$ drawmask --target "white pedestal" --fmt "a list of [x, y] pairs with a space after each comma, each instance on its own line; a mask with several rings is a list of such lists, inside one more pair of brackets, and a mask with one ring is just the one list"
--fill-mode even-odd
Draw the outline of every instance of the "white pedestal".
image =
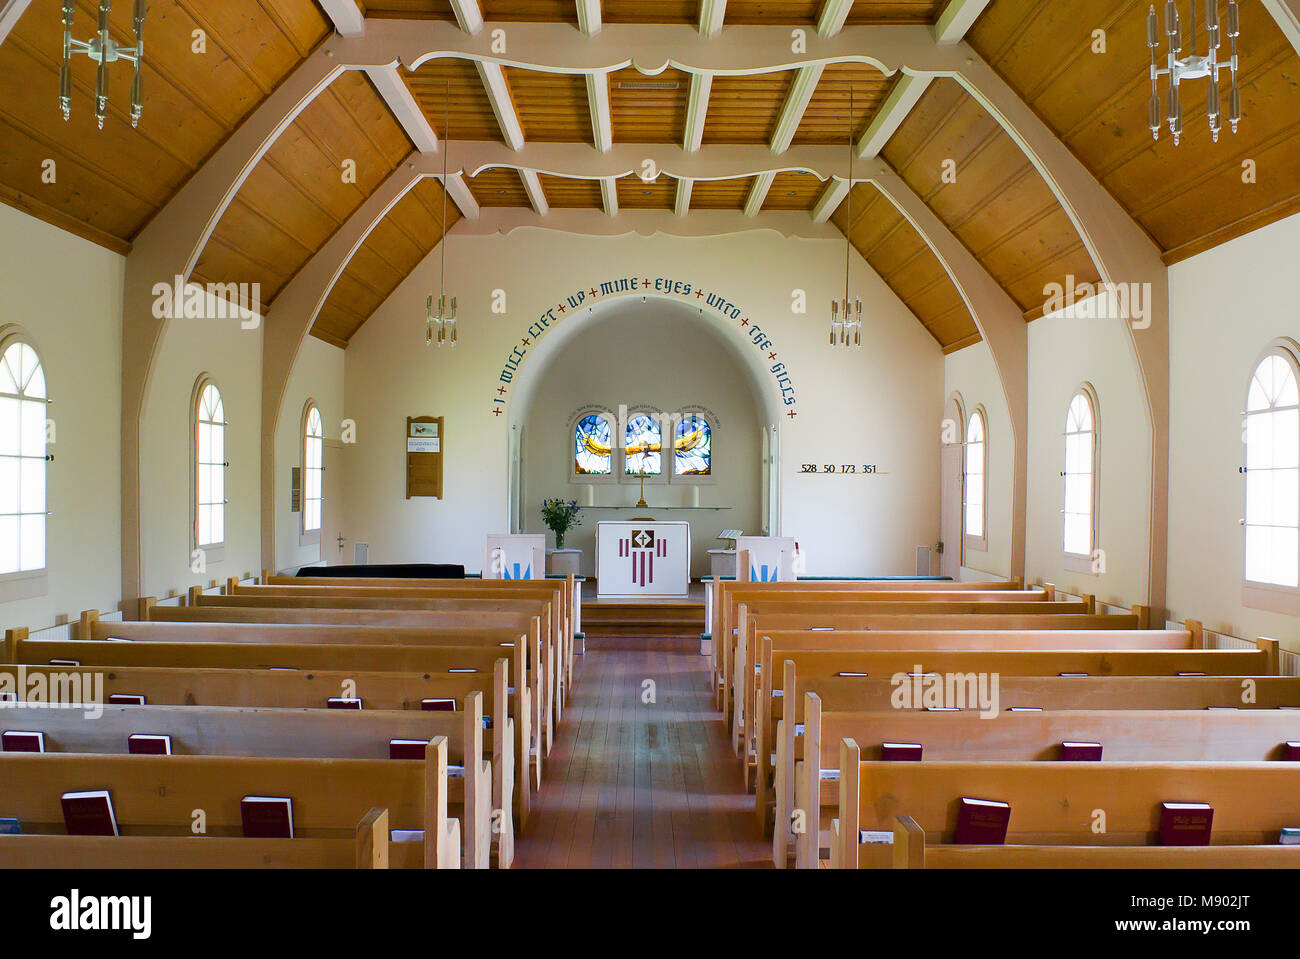
[[567, 574], [580, 575], [580, 566], [583, 553], [581, 549], [547, 549], [546, 553], [548, 574], [569, 575]]
[[710, 561], [711, 573], [714, 577], [737, 576], [737, 555], [735, 550], [717, 549], [707, 551]]

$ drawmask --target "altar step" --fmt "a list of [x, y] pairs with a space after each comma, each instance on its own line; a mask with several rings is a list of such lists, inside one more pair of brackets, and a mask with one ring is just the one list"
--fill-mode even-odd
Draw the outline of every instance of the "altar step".
[[[655, 647], [683, 645], [686, 649], [691, 642], [697, 649], [700, 635], [704, 630], [705, 610], [703, 602], [677, 601], [661, 601], [645, 603], [625, 602], [612, 603], [584, 602], [582, 610], [582, 627], [589, 644], [594, 640], [652, 640]], [[613, 645], [626, 647], [626, 643], [621, 642]]]

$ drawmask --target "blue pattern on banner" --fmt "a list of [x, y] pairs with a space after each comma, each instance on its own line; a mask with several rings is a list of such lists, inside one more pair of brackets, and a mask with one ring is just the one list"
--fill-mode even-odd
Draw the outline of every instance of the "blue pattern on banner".
[[499, 375], [499, 385], [495, 388], [491, 412], [498, 417], [503, 414], [510, 385], [531, 348], [550, 328], [584, 305], [609, 296], [653, 293], [677, 297], [715, 311], [722, 316], [738, 322], [753, 346], [765, 356], [764, 363], [773, 379], [791, 420], [795, 419], [797, 398], [791, 375], [785, 363], [780, 361], [773, 340], [735, 304], [720, 294], [705, 291], [688, 282], [666, 277], [652, 279], [629, 276], [605, 281], [586, 290], [579, 290], [563, 299], [554, 307], [546, 311], [527, 327], [526, 333], [508, 354]]
[[511, 573], [511, 566], [506, 566], [503, 570], [503, 579], [512, 580], [531, 579], [531, 566], [526, 567], [521, 571], [522, 564], [518, 563], [513, 563], [513, 576]]
[[759, 582], [778, 582], [779, 566], [771, 567], [763, 563], [760, 567], [756, 568], [751, 565], [751, 580]]

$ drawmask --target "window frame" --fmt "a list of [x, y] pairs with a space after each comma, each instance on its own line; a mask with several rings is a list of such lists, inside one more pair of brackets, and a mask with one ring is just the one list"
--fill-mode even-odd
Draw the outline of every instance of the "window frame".
[[[52, 456], [47, 431], [43, 441], [44, 455], [43, 481], [44, 485], [44, 563], [40, 568], [14, 571], [0, 575], [0, 603], [48, 595], [49, 573], [51, 565], [51, 508], [50, 497]], [[20, 343], [30, 348], [35, 355], [45, 383], [44, 399], [23, 398], [20, 393], [17, 398], [21, 402], [42, 402], [47, 412], [43, 420], [48, 420], [48, 409], [51, 403], [48, 367], [35, 340], [26, 329], [16, 324], [0, 326], [0, 358], [14, 345]], [[20, 501], [18, 516], [37, 514], [22, 514]]]
[[[671, 423], [671, 440], [669, 446], [671, 453], [671, 463], [665, 472], [669, 485], [698, 486], [716, 485], [718, 481], [718, 450], [719, 420], [717, 415], [705, 407], [695, 405], [683, 407], [668, 417]], [[694, 418], [704, 421], [710, 429], [710, 472], [706, 475], [676, 474], [676, 436], [679, 423]]]
[[622, 485], [640, 486], [642, 478], [640, 474], [626, 471], [626, 427], [635, 417], [644, 415], [656, 421], [660, 430], [660, 470], [658, 474], [646, 475], [644, 481], [646, 486], [669, 484], [668, 474], [672, 471], [672, 466], [665, 463], [667, 455], [664, 451], [664, 436], [667, 431], [665, 427], [671, 418], [658, 409], [645, 404], [626, 408], [626, 422], [620, 425], [616, 416], [614, 433], [616, 440], [617, 482]]
[[[300, 441], [299, 448], [300, 464], [299, 545], [305, 547], [319, 545], [323, 526], [324, 484], [324, 462], [325, 436], [322, 417], [318, 404], [310, 397], [305, 403], [300, 423]], [[308, 443], [315, 438], [308, 433], [311, 417], [315, 413], [321, 429], [318, 439], [320, 446], [320, 465], [317, 469], [320, 475], [319, 496], [316, 501], [319, 505], [318, 521], [319, 525], [313, 529], [307, 529], [307, 479], [309, 471]]]
[[[616, 484], [619, 480], [617, 461], [619, 457], [618, 428], [617, 419], [611, 411], [595, 405], [584, 407], [571, 417], [566, 434], [565, 447], [568, 464], [569, 482], [573, 485], [601, 485]], [[576, 430], [580, 422], [590, 416], [598, 416], [604, 419], [609, 427], [611, 440], [611, 459], [610, 472], [606, 474], [586, 474], [577, 472], [577, 466], [574, 453]]]
[[[201, 549], [207, 565], [224, 561], [224, 548], [228, 538], [229, 488], [230, 463], [229, 456], [229, 432], [230, 422], [225, 407], [225, 395], [213, 377], [205, 371], [196, 380], [190, 403], [189, 457], [190, 471], [190, 540], [191, 556]], [[199, 528], [199, 432], [202, 397], [208, 385], [216, 390], [221, 403], [223, 436], [222, 486], [223, 490], [223, 536], [220, 542], [205, 544], [200, 543]]]
[[[1066, 428], [1061, 435], [1065, 441], [1062, 447], [1061, 493], [1062, 537], [1061, 544], [1064, 569], [1087, 575], [1098, 575], [1093, 567], [1093, 557], [1099, 549], [1100, 466], [1100, 417], [1097, 393], [1090, 382], [1081, 382], [1071, 393], [1066, 408]], [[1068, 433], [1069, 410], [1079, 396], [1083, 396], [1089, 407], [1092, 425], [1091, 432], [1090, 521], [1090, 551], [1086, 554], [1072, 552], [1065, 549], [1065, 500], [1067, 481], [1068, 436], [1077, 434]]]
[[[983, 405], [979, 404], [971, 412], [966, 421], [962, 444], [962, 539], [964, 548], [977, 551], [988, 552], [988, 478], [989, 444], [988, 418]], [[970, 425], [978, 418], [981, 429], [981, 464], [980, 482], [982, 498], [981, 503], [981, 535], [973, 535], [966, 532], [970, 506], [969, 497], [971, 487], [968, 461]]]
[[[1247, 607], [1291, 615], [1300, 615], [1300, 585], [1292, 586], [1254, 581], [1246, 578], [1246, 528], [1248, 485], [1243, 462], [1240, 494], [1243, 513], [1239, 521], [1241, 535], [1240, 554], [1241, 560], [1242, 604]], [[1247, 373], [1242, 406], [1242, 427], [1243, 461], [1246, 459], [1246, 424], [1250, 415], [1259, 415], [1248, 413], [1251, 383], [1263, 362], [1270, 356], [1279, 356], [1290, 366], [1292, 374], [1300, 387], [1300, 344], [1288, 337], [1279, 337], [1271, 342], [1255, 356]]]

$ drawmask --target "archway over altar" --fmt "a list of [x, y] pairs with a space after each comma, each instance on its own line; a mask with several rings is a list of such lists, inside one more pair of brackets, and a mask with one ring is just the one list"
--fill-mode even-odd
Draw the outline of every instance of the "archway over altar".
[[[673, 298], [631, 295], [585, 307], [549, 330], [518, 372], [510, 419], [511, 524], [518, 531], [545, 532], [540, 515], [541, 500], [552, 497], [576, 500], [584, 507], [583, 526], [570, 533], [566, 546], [583, 550], [583, 573], [593, 575], [595, 523], [644, 516], [692, 523], [692, 571], [697, 577], [709, 572], [708, 550], [722, 546], [716, 538], [724, 528], [760, 532], [779, 523], [779, 451], [774, 427], [780, 415], [780, 396], [754, 351], [704, 310]], [[609, 449], [606, 465], [575, 466], [575, 425], [591, 414], [604, 420], [596, 450]], [[710, 438], [707, 473], [701, 476], [699, 458], [687, 463], [675, 427], [686, 417], [705, 421]], [[639, 416], [659, 421], [657, 462], [627, 457], [624, 445]], [[635, 510], [644, 482], [646, 508]]]

